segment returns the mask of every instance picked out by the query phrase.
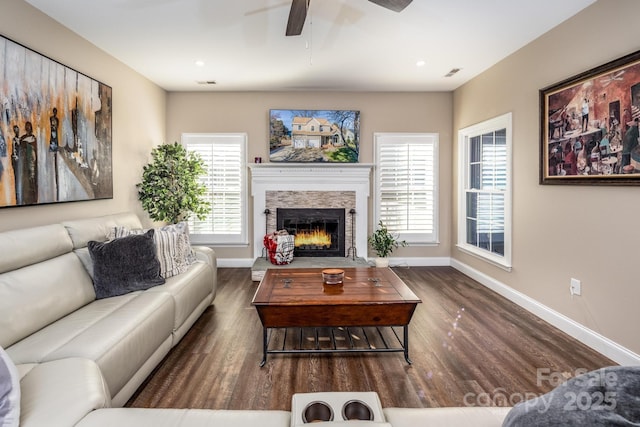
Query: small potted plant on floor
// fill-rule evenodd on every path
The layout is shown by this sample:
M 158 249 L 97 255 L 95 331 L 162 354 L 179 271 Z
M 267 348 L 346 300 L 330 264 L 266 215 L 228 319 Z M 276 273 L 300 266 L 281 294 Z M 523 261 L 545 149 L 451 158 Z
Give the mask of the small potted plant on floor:
M 403 241 L 398 240 L 398 236 L 394 235 L 388 231 L 387 227 L 380 221 L 377 228 L 372 235 L 368 236 L 368 242 L 371 248 L 376 252 L 377 258 L 375 259 L 376 267 L 388 267 L 389 263 L 388 257 L 393 251 L 395 249 L 401 246 L 407 246 L 406 241 L 402 240 Z

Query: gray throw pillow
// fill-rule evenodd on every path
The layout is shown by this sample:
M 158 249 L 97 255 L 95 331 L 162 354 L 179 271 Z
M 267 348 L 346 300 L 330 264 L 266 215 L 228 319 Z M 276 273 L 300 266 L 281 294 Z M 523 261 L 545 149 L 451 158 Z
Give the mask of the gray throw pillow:
M 512 408 L 503 422 L 503 427 L 525 427 L 548 426 L 566 427 L 571 426 L 640 426 L 640 367 L 612 366 L 589 372 L 575 377 L 558 386 L 550 392 L 536 398 L 519 403 Z
M 20 411 L 20 391 L 19 376 L 16 368 L 12 361 L 2 347 L 0 347 L 0 427 L 16 427 L 19 425 Z
M 160 265 L 160 275 L 165 279 L 185 272 L 188 268 L 190 264 L 187 260 L 187 255 L 186 250 L 190 250 L 188 236 L 169 230 L 162 228 L 154 228 L 154 241 L 156 248 L 156 252 Z M 131 235 L 145 234 L 148 230 L 138 229 L 130 229 L 126 227 L 118 227 L 114 228 L 111 234 L 114 238 L 119 238 Z
M 87 245 L 93 262 L 93 283 L 96 294 L 96 299 L 111 297 L 125 294 L 130 292 L 147 289 L 165 283 L 165 279 L 160 276 L 160 264 L 157 258 L 153 235 L 155 230 L 150 230 L 144 234 L 127 236 L 106 242 L 89 241 Z

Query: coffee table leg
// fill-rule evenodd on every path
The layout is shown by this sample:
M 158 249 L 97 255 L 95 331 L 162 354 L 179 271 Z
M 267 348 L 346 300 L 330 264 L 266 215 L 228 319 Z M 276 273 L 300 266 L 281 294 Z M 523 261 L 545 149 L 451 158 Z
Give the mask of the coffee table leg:
M 408 328 L 408 324 L 404 326 L 404 357 L 408 364 L 412 364 L 412 362 L 410 358 L 409 357 L 409 345 Z
M 263 358 L 259 366 L 262 367 L 265 365 L 267 356 L 267 344 L 268 346 L 267 337 L 267 328 L 263 326 Z

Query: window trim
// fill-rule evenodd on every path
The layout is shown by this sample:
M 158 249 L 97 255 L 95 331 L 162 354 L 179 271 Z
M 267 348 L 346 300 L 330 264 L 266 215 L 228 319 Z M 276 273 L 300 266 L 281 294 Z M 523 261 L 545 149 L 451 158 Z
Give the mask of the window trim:
M 245 247 L 249 245 L 248 214 L 248 189 L 247 154 L 248 137 L 247 133 L 238 132 L 236 133 L 225 133 L 206 132 L 202 133 L 181 133 L 181 144 L 186 147 L 186 138 L 238 138 L 238 143 L 240 146 L 240 164 L 239 169 L 241 180 L 241 231 L 238 235 L 232 234 L 190 234 L 190 239 L 194 244 L 208 245 L 222 247 Z
M 380 159 L 380 152 L 379 148 L 383 138 L 389 140 L 396 138 L 399 139 L 414 139 L 421 138 L 433 144 L 433 180 L 434 184 L 433 195 L 433 232 L 429 234 L 425 233 L 398 233 L 399 240 L 405 240 L 410 246 L 436 246 L 440 244 L 439 237 L 439 212 L 440 208 L 439 199 L 439 133 L 412 133 L 392 132 L 388 133 L 384 132 L 376 132 L 374 135 L 374 161 L 375 165 L 374 174 L 373 228 L 375 229 L 380 220 L 380 204 L 381 196 L 379 171 Z
M 513 144 L 512 131 L 512 112 L 469 126 L 458 131 L 458 215 L 457 247 L 462 251 L 511 272 L 512 264 L 512 211 L 513 207 L 512 192 L 513 185 L 512 162 L 512 148 Z M 468 145 L 471 138 L 502 129 L 506 129 L 506 187 L 504 193 L 504 257 L 467 243 L 466 208 L 466 194 L 469 178 L 468 174 L 469 152 Z

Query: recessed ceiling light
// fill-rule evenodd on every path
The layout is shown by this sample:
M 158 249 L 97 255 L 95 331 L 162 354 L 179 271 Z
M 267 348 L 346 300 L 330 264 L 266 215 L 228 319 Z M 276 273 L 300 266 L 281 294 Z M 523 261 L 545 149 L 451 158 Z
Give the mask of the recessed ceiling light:
M 426 63 L 427 62 L 423 60 L 419 60 L 416 62 L 416 66 L 419 67 L 421 67 L 425 65 Z
M 200 60 L 196 60 L 195 63 L 196 66 L 203 67 L 205 65 L 204 61 Z

